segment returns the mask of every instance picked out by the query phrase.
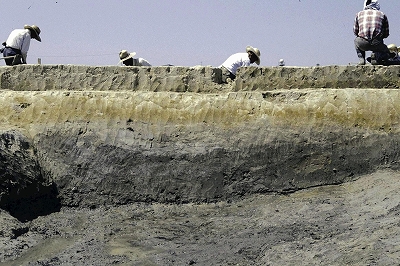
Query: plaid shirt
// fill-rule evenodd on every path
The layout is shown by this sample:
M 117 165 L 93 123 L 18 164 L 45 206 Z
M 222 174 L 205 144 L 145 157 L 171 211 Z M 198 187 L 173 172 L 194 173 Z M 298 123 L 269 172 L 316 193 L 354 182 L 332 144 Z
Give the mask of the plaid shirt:
M 368 9 L 358 12 L 357 17 L 356 15 L 353 31 L 356 36 L 369 40 L 374 39 L 378 37 L 382 38 L 387 38 L 389 35 L 389 25 L 388 20 L 386 16 L 383 12 L 377 10 L 371 9 Z

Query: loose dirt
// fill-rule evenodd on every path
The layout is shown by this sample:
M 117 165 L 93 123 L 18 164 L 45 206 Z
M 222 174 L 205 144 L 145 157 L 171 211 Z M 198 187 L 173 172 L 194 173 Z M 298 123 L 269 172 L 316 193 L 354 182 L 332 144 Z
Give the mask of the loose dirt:
M 184 265 L 399 265 L 400 255 L 400 172 L 382 170 L 373 174 L 364 176 L 355 181 L 339 185 L 323 186 L 304 190 L 289 194 L 254 195 L 239 201 L 227 201 L 211 204 L 189 204 L 173 205 L 136 203 L 122 206 L 91 209 L 62 208 L 60 212 L 41 217 L 26 223 L 20 222 L 4 211 L 0 211 L 0 265 Z

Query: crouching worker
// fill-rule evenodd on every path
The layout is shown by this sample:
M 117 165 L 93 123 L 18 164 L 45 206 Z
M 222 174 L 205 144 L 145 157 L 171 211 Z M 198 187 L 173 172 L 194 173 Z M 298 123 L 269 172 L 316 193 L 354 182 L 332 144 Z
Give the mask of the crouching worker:
M 221 65 L 219 67 L 222 71 L 222 81 L 226 83 L 235 79 L 237 70 L 240 67 L 244 67 L 249 66 L 255 62 L 258 66 L 260 63 L 260 51 L 256 48 L 251 47 L 253 46 L 247 46 L 246 49 L 246 53 L 237 53 L 232 55 Z
M 120 59 L 120 63 L 122 63 L 126 66 L 151 66 L 151 64 L 146 60 L 142 58 L 132 58 L 137 54 L 134 52 L 129 54 L 127 50 L 121 50 L 119 54 Z
M 378 58 L 371 58 L 371 64 L 383 64 L 389 57 L 389 51 L 383 40 L 389 36 L 389 25 L 387 17 L 384 13 L 380 11 L 380 6 L 377 0 L 366 0 L 364 3 L 364 9 L 357 13 L 353 27 L 353 31 L 356 36 L 354 41 L 357 54 L 359 61 L 358 65 L 365 65 L 365 52 L 367 51 L 380 52 L 374 54 L 381 56 Z
M 37 40 L 37 41 L 41 42 L 41 39 L 39 35 L 41 31 L 38 26 L 34 25 L 25 25 L 23 29 L 16 29 L 11 32 L 8 38 L 5 43 L 2 44 L 5 46 L 2 50 L 6 65 L 10 66 L 15 65 L 22 64 L 26 64 L 27 54 L 30 46 L 30 42 L 32 38 Z

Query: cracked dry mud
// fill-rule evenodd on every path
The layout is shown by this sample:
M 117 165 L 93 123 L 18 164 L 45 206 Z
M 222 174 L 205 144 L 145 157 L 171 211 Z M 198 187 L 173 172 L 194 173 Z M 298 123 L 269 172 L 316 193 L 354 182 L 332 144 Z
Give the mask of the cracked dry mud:
M 208 204 L 131 204 L 123 206 L 91 209 L 62 208 L 60 212 L 53 213 L 25 223 L 20 222 L 2 210 L 0 214 L 0 265 L 219 265 L 399 265 L 400 257 L 400 172 L 389 170 L 381 170 L 373 174 L 363 176 L 355 181 L 338 185 L 316 187 L 289 194 L 256 195 L 237 201 Z

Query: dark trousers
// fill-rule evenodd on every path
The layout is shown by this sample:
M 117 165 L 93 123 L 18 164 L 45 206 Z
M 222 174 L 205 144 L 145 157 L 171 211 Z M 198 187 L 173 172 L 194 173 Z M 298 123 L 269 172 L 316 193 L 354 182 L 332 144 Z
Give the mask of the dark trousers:
M 381 56 L 380 60 L 385 60 L 389 58 L 389 54 L 390 54 L 389 50 L 381 38 L 377 38 L 372 40 L 367 40 L 363 38 L 357 36 L 354 42 L 358 58 L 361 59 L 365 59 L 365 51 L 369 51 L 378 52 Z
M 9 47 L 5 47 L 3 52 L 3 56 L 5 57 L 9 57 L 11 58 L 6 58 L 5 61 L 6 65 L 10 66 L 15 65 L 22 64 L 22 54 L 20 50 L 13 48 Z

